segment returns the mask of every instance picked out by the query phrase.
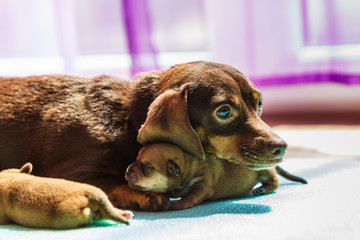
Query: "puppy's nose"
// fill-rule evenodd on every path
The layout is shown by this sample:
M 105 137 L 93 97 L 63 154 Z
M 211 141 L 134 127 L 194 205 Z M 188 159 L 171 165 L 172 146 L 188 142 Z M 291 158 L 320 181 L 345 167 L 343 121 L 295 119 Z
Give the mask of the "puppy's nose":
M 132 182 L 133 183 L 137 182 L 137 178 L 133 168 L 134 168 L 133 164 L 131 164 L 127 169 L 125 174 L 125 178 L 128 182 Z
M 130 164 L 126 170 L 126 174 L 129 174 L 133 172 L 134 170 L 133 171 L 134 165 L 135 164 Z
M 267 150 L 268 150 L 270 154 L 272 154 L 275 160 L 277 160 L 281 159 L 284 155 L 287 148 L 287 143 L 283 140 L 280 137 L 279 139 L 269 142 L 267 146 Z

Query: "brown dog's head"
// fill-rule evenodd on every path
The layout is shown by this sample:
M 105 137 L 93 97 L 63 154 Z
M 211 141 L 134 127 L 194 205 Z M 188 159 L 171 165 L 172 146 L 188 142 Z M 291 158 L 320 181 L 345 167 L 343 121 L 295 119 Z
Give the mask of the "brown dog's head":
M 160 143 L 158 144 L 152 144 L 144 146 L 139 152 L 135 162 L 129 166 L 126 172 L 125 177 L 131 187 L 136 190 L 147 191 L 160 192 L 164 193 L 181 188 L 188 178 L 191 180 L 188 175 L 191 173 L 190 169 L 192 162 L 186 159 L 183 151 L 178 147 L 176 145 L 164 143 Z
M 219 158 L 233 162 L 243 164 L 254 170 L 264 169 L 273 167 L 281 161 L 287 146 L 286 142 L 273 132 L 270 127 L 263 122 L 260 117 L 262 112 L 262 98 L 261 94 L 250 81 L 241 73 L 228 65 L 206 62 L 194 62 L 175 66 L 159 74 L 158 85 L 158 95 L 149 108 L 148 114 L 145 122 L 139 131 L 138 141 L 143 144 L 154 142 L 168 142 L 176 144 L 186 151 L 197 157 L 204 158 L 206 152 L 215 155 Z

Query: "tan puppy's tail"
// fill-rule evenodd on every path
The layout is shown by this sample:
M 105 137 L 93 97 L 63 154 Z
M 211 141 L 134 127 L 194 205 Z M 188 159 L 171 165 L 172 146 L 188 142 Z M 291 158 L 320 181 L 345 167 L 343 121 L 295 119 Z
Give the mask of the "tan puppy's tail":
M 302 183 L 307 184 L 307 181 L 303 178 L 296 176 L 288 172 L 279 166 L 277 166 L 275 167 L 277 174 L 278 174 L 283 177 L 289 180 Z
M 114 207 L 104 193 L 101 196 L 98 194 L 89 193 L 88 195 L 90 202 L 90 206 L 92 214 L 92 221 L 97 221 L 105 219 L 111 220 L 124 223 L 128 225 L 129 224 L 128 220 L 130 220 L 134 215 L 132 211 L 119 209 Z

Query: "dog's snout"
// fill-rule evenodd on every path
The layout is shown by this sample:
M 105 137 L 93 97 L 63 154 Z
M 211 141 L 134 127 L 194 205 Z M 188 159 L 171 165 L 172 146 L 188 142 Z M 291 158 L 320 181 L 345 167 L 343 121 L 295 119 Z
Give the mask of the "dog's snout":
M 281 159 L 284 155 L 287 148 L 287 143 L 283 140 L 279 138 L 278 140 L 272 141 L 267 145 L 267 149 L 272 156 L 277 160 Z

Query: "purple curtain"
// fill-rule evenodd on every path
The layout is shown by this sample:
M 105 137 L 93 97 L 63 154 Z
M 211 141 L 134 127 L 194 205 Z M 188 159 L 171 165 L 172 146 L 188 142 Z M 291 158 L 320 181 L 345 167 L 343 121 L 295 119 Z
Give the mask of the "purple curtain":
M 23 7 L 19 8 L 16 1 L 5 0 L 0 2 L 0 75 L 39 74 L 47 72 L 54 73 L 83 74 L 94 75 L 100 73 L 128 74 L 129 69 L 132 75 L 139 72 L 157 69 L 188 61 L 206 60 L 230 64 L 246 74 L 259 86 L 319 82 L 333 82 L 349 84 L 360 84 L 360 0 L 292 0 L 279 0 L 265 1 L 243 0 L 210 1 L 204 0 L 175 0 L 171 1 L 147 0 L 89 0 L 85 1 L 59 0 L 39 0 L 30 3 L 24 2 Z
M 132 60 L 131 73 L 133 75 L 139 72 L 145 71 L 154 70 L 158 68 L 156 60 L 156 52 L 153 46 L 151 39 L 151 23 L 147 1 L 148 0 L 122 0 L 123 8 L 124 21 L 125 29 L 127 34 L 128 50 Z
M 360 24 L 360 2 L 355 0 L 344 1 L 338 0 L 326 0 L 312 1 L 308 0 L 290 1 L 285 0 L 263 1 L 244 0 L 240 1 L 231 0 L 223 2 L 211 1 L 210 14 L 213 23 L 215 60 L 233 65 L 252 78 L 257 85 L 277 85 L 314 82 L 334 82 L 350 84 L 360 84 Z
M 315 1 L 303 0 L 296 1 L 280 0 L 269 1 L 235 0 L 226 1 L 205 1 L 208 16 L 207 21 L 211 34 L 209 34 L 213 41 L 210 51 L 215 52 L 212 60 L 230 64 L 245 72 L 259 86 L 317 82 L 334 82 L 350 84 L 360 84 L 360 29 L 358 25 L 360 21 L 360 5 L 354 0 L 345 1 L 337 0 Z M 141 54 L 145 54 L 151 59 L 154 66 L 156 65 L 154 48 L 151 42 L 151 12 L 148 7 L 145 0 L 123 0 L 125 19 L 128 36 L 129 48 L 133 61 L 133 72 L 145 70 L 148 63 L 143 65 Z M 171 15 L 163 21 L 171 21 Z

